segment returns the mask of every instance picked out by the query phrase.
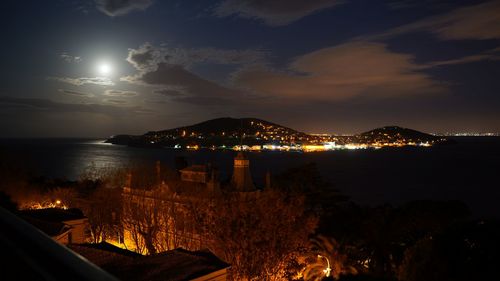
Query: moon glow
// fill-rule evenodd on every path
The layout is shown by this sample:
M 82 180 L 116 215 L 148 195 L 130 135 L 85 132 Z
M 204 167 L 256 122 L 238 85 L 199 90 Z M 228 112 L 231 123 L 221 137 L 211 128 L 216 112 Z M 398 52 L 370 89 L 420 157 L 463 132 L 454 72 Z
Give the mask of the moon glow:
M 97 70 L 100 75 L 106 76 L 112 73 L 112 68 L 110 64 L 106 63 L 101 63 L 97 66 Z

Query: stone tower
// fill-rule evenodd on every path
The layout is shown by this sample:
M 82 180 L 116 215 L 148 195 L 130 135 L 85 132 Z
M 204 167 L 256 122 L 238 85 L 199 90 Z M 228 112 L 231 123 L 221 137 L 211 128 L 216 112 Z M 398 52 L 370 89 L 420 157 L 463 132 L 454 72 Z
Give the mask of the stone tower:
M 233 171 L 232 180 L 231 180 L 235 187 L 235 191 L 246 192 L 251 191 L 255 191 L 256 189 L 253 183 L 250 171 L 248 158 L 244 154 L 241 150 L 234 159 L 234 167 Z

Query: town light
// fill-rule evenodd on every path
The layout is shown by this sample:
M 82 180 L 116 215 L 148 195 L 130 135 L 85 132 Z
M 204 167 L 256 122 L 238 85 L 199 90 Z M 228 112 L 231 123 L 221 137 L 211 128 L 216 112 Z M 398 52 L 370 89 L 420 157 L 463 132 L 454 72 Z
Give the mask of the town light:
M 318 258 L 324 258 L 327 262 L 327 267 L 323 270 L 323 274 L 324 273 L 326 277 L 329 277 L 331 272 L 331 269 L 329 259 L 327 257 L 320 255 L 318 255 Z

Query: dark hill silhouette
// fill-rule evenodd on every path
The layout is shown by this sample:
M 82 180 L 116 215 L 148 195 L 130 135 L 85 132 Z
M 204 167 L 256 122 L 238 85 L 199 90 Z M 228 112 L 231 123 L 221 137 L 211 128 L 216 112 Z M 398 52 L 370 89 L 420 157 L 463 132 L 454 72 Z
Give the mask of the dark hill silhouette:
M 279 131 L 289 134 L 304 134 L 297 131 L 265 120 L 254 118 L 235 118 L 225 117 L 223 118 L 218 118 L 205 121 L 197 124 L 159 131 L 154 131 L 146 133 L 145 135 L 162 135 L 182 133 L 183 130 L 189 133 L 195 133 L 198 135 L 215 135 L 220 134 L 240 136 L 242 132 L 248 135 L 254 135 L 258 132 L 263 132 L 263 126 L 274 128 Z
M 386 126 L 362 133 L 356 136 L 357 140 L 361 142 L 407 142 L 413 142 L 417 143 L 424 142 L 435 142 L 444 141 L 444 138 L 417 131 L 412 129 L 404 128 L 397 126 Z
M 303 141 L 313 137 L 307 134 L 265 120 L 254 118 L 235 118 L 225 117 L 210 120 L 188 126 L 184 126 L 171 129 L 156 131 L 151 131 L 141 136 L 119 135 L 113 137 L 106 141 L 110 143 L 137 146 L 173 146 L 177 144 L 182 146 L 199 144 L 201 142 L 203 146 L 219 146 L 224 145 L 229 146 L 238 144 L 242 142 L 247 145 L 260 144 L 270 142 L 284 142 Z
M 176 146 L 187 147 L 219 147 L 223 146 L 230 147 L 240 144 L 249 145 L 261 145 L 271 143 L 275 144 L 310 143 L 321 143 L 325 141 L 334 141 L 340 144 L 354 142 L 370 144 L 375 142 L 384 143 L 428 143 L 432 144 L 445 141 L 444 138 L 431 135 L 414 130 L 395 126 L 390 126 L 379 128 L 350 137 L 323 137 L 311 135 L 277 124 L 257 118 L 235 118 L 225 117 L 205 121 L 192 125 L 157 131 L 151 131 L 139 136 L 123 135 L 114 136 L 105 142 L 115 144 L 146 147 L 172 147 Z

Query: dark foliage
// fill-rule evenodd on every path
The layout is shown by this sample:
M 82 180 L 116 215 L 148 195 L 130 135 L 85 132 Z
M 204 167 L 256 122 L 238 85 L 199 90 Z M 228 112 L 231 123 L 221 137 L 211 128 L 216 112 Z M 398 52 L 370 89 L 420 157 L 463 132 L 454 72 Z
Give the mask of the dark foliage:
M 2 191 L 0 191 L 0 207 L 1 207 L 12 212 L 18 211 L 17 210 L 17 204 L 13 201 L 12 201 L 10 196 L 4 192 Z
M 431 201 L 415 201 L 399 207 L 394 207 L 387 205 L 376 207 L 360 207 L 353 204 L 349 205 L 339 206 L 328 217 L 324 217 L 320 225 L 319 232 L 330 237 L 334 237 L 347 252 L 343 253 L 348 256 L 352 266 L 356 267 L 359 271 L 375 276 L 387 278 L 394 276 L 398 267 L 401 263 L 406 249 L 410 248 L 422 239 L 440 233 L 447 227 L 465 219 L 469 213 L 467 208 L 463 203 L 454 201 L 445 202 Z
M 435 281 L 498 280 L 498 265 L 500 262 L 500 257 L 498 254 L 500 250 L 500 222 L 479 220 L 471 222 L 457 224 L 449 227 L 440 234 L 423 239 L 405 253 L 405 259 L 399 271 L 399 276 L 401 280 L 410 281 Z

